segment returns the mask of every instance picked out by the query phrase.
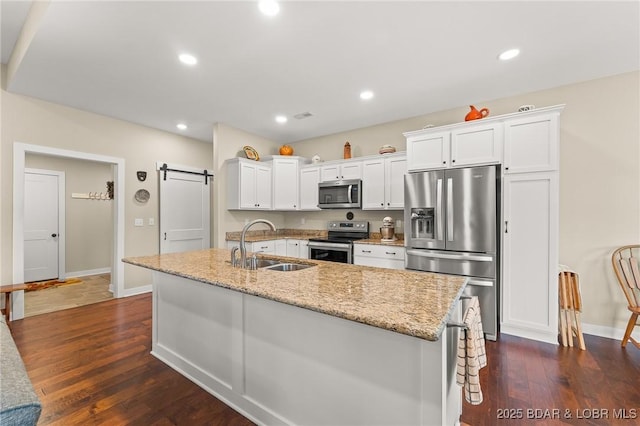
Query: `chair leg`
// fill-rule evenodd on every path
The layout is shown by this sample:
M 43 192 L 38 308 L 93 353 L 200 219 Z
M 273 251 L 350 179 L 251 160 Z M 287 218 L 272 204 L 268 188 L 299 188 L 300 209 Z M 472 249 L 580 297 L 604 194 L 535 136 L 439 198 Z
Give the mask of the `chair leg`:
M 638 317 L 638 313 L 632 313 L 632 314 L 627 325 L 624 336 L 622 340 L 621 345 L 622 347 L 626 347 L 627 341 L 632 340 L 635 345 L 638 346 L 636 343 L 635 339 L 631 338 L 631 334 L 637 322 Z

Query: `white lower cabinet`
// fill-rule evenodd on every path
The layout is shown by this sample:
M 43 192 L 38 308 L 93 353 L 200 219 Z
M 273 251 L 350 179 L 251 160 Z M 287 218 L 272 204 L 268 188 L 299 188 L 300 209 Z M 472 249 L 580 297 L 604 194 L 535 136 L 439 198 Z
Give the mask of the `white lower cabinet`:
M 557 344 L 558 321 L 557 282 L 559 204 L 558 172 L 542 172 L 505 175 L 503 192 L 504 210 L 502 229 L 503 242 L 502 259 L 502 301 L 501 332 L 551 343 Z
M 275 251 L 273 252 L 277 255 L 282 256 L 287 256 L 287 241 L 289 240 L 284 239 L 274 240 L 275 247 Z
M 250 242 L 246 243 L 246 248 L 248 253 L 258 252 L 262 252 L 268 254 L 276 254 L 276 240 L 269 240 L 265 241 Z M 239 241 L 227 241 L 226 245 L 227 249 L 231 249 L 234 247 L 239 247 L 240 244 Z
M 308 258 L 308 240 L 288 239 L 286 241 L 287 248 L 286 246 L 286 255 L 290 257 L 304 258 Z
M 393 269 L 404 269 L 405 247 L 384 245 L 362 244 L 354 243 L 354 264 L 358 265 L 379 267 Z
M 295 257 L 300 258 L 308 258 L 308 240 L 288 239 L 280 239 L 276 240 L 269 240 L 246 243 L 247 253 L 259 252 L 281 256 Z M 234 247 L 239 247 L 239 241 L 227 241 L 226 244 L 227 249 L 231 249 Z

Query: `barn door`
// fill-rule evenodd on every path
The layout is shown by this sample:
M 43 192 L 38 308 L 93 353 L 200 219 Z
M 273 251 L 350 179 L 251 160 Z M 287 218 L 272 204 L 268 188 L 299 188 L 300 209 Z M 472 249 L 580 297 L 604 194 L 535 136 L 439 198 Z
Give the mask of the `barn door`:
M 210 192 L 212 177 L 205 171 L 173 165 L 164 165 L 159 166 L 160 192 L 160 254 L 205 249 L 210 247 Z

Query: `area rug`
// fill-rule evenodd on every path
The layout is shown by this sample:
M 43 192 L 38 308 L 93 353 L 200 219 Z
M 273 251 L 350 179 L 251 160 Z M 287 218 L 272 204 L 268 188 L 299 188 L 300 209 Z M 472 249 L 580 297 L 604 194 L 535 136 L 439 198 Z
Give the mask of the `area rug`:
M 27 292 L 41 290 L 49 288 L 58 287 L 67 285 L 76 284 L 82 283 L 82 280 L 78 278 L 69 278 L 63 281 L 57 280 L 49 280 L 34 282 L 25 283 L 27 287 L 24 292 Z

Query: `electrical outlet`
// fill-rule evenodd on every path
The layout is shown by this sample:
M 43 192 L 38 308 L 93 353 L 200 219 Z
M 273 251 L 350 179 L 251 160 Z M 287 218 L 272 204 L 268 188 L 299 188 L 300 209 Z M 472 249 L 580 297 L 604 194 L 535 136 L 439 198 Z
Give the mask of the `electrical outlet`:
M 144 220 L 141 218 L 135 218 L 134 226 L 138 227 L 143 226 L 144 226 Z
M 151 217 L 152 218 L 148 218 L 148 225 L 150 226 L 154 226 L 155 224 L 155 218 Z

